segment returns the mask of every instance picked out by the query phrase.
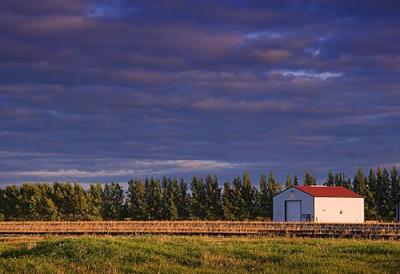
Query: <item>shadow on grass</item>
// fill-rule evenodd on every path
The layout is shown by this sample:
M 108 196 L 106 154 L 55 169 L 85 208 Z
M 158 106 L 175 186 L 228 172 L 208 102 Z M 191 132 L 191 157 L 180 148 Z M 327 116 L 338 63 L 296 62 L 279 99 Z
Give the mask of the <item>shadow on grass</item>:
M 33 246 L 24 245 L 6 250 L 0 254 L 0 258 L 6 259 L 11 258 L 34 257 L 51 258 L 57 260 L 61 259 L 61 258 L 74 263 L 82 263 L 95 262 L 100 264 L 104 264 L 108 262 L 125 262 L 127 261 L 134 264 L 148 263 L 155 260 L 150 256 L 148 251 L 115 241 L 91 238 L 83 238 L 79 239 L 50 240 L 39 242 Z
M 38 244 L 31 248 L 25 245 L 17 248 L 13 248 L 5 251 L 0 254 L 0 258 L 18 258 L 28 256 L 44 256 L 49 255 L 61 244 L 58 242 L 51 242 L 45 241 L 47 242 L 39 242 Z

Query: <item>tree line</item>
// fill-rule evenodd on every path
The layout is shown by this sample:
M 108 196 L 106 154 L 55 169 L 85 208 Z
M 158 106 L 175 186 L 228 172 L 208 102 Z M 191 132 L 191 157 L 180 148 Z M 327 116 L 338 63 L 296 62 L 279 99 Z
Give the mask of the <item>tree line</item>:
M 128 182 L 128 188 L 125 192 L 120 183 L 99 184 L 91 184 L 86 190 L 78 183 L 64 183 L 56 182 L 52 184 L 41 183 L 16 185 L 9 185 L 4 188 L 0 188 L 0 220 L 122 220 L 126 219 L 137 220 L 185 220 L 189 219 L 212 220 L 246 220 L 263 219 L 267 220 L 272 218 L 272 198 L 284 189 L 300 184 L 298 176 L 287 176 L 284 185 L 277 181 L 273 173 L 268 176 L 261 174 L 256 188 L 251 179 L 249 173 L 245 172 L 242 176 L 235 177 L 232 182 L 225 182 L 221 188 L 217 176 L 193 177 L 189 185 L 182 179 L 178 179 L 164 177 L 160 180 L 155 178 L 135 179 Z M 353 190 L 365 198 L 365 214 L 367 220 L 378 220 L 391 221 L 395 219 L 395 204 L 400 198 L 400 180 L 398 170 L 394 167 L 389 170 L 385 168 L 371 169 L 367 175 L 359 168 L 353 178 L 347 177 L 342 173 L 334 173 L 330 171 L 324 185 L 331 186 L 342 186 Z M 305 172 L 301 185 L 316 185 L 316 178 L 309 172 Z

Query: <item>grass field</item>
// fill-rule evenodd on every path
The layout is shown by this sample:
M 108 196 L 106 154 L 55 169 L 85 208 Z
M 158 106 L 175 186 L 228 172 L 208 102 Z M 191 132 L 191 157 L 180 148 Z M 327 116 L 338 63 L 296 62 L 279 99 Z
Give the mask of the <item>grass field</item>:
M 400 273 L 400 242 L 363 240 L 335 239 L 266 238 L 260 237 L 230 237 L 232 238 L 194 236 L 190 237 L 176 236 L 139 236 L 130 238 L 83 237 L 79 238 L 11 238 L 0 242 L 0 273 L 158 273 L 241 273 L 252 272 L 275 273 Z

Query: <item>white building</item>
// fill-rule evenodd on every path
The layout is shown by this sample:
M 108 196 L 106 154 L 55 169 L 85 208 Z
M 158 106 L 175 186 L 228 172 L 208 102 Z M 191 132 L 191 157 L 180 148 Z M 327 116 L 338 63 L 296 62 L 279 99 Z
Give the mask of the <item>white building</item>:
M 364 198 L 351 190 L 338 186 L 294 186 L 289 188 L 273 197 L 273 220 L 281 222 L 303 222 L 307 221 L 311 222 L 328 223 L 360 223 L 364 222 Z

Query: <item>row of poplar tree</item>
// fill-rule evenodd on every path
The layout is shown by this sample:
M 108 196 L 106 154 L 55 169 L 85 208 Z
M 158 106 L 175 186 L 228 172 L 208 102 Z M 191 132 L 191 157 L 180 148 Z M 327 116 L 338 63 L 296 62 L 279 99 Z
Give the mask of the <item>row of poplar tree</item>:
M 123 190 L 123 186 L 117 183 L 105 184 L 91 184 L 87 190 L 77 183 L 34 184 L 10 185 L 0 189 L 0 220 L 121 220 L 125 219 L 140 220 L 179 220 L 194 219 L 215 220 L 219 219 L 232 220 L 272 219 L 272 197 L 284 189 L 300 184 L 297 175 L 293 179 L 288 175 L 284 186 L 276 180 L 271 172 L 268 177 L 262 174 L 259 179 L 257 188 L 252 184 L 249 173 L 245 172 L 242 177 L 235 177 L 233 181 L 224 183 L 221 189 L 216 176 L 208 176 L 204 178 L 193 177 L 189 185 L 182 179 L 178 180 L 165 177 L 160 180 L 152 178 L 129 180 L 127 192 Z M 385 168 L 371 169 L 367 175 L 359 168 L 353 178 L 348 178 L 342 173 L 335 173 L 329 172 L 325 185 L 332 186 L 342 186 L 351 189 L 365 197 L 365 212 L 367 220 L 381 220 L 390 221 L 395 219 L 395 202 L 400 199 L 399 191 L 400 187 L 398 170 L 394 167 L 389 170 Z M 311 173 L 306 172 L 302 181 L 302 185 L 316 185 L 316 179 Z

